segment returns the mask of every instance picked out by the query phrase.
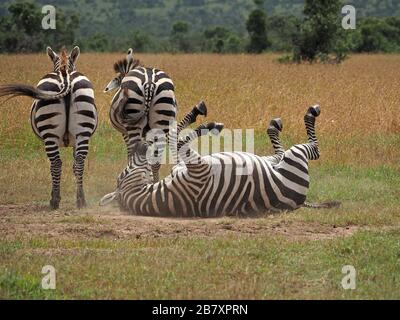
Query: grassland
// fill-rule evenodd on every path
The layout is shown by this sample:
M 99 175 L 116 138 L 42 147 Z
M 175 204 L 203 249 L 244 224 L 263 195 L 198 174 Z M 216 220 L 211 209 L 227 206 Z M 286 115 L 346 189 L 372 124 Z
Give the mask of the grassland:
M 101 54 L 83 54 L 79 61 L 79 69 L 88 75 L 95 85 L 97 106 L 100 114 L 99 128 L 92 140 L 85 181 L 89 207 L 81 212 L 74 209 L 74 182 L 72 172 L 71 150 L 63 150 L 62 202 L 60 211 L 50 212 L 46 209 L 50 192 L 49 166 L 40 141 L 32 133 L 29 123 L 29 99 L 19 98 L 1 104 L 0 112 L 0 298 L 331 298 L 400 298 L 400 104 L 398 99 L 400 55 L 355 55 L 340 66 L 322 65 L 282 65 L 275 62 L 276 57 L 271 55 L 250 56 L 184 55 L 139 55 L 143 63 L 165 69 L 174 80 L 181 115 L 203 98 L 209 107 L 209 119 L 224 122 L 227 128 L 254 128 L 256 133 L 255 150 L 260 154 L 272 152 L 265 135 L 265 127 L 272 117 L 280 116 L 284 123 L 283 139 L 286 145 L 306 140 L 302 117 L 307 106 L 318 102 L 323 109 L 317 125 L 322 155 L 320 160 L 311 164 L 311 186 L 309 201 L 335 199 L 344 203 L 339 210 L 311 210 L 307 209 L 254 219 L 223 218 L 210 220 L 141 218 L 123 215 L 114 207 L 99 209 L 96 202 L 102 195 L 113 190 L 116 176 L 125 164 L 125 150 L 120 135 L 109 126 L 108 113 L 111 96 L 101 91 L 112 77 L 112 63 L 121 55 Z M 0 56 L 0 83 L 20 82 L 34 84 L 50 69 L 50 63 L 44 55 Z M 57 270 L 57 290 L 45 291 L 40 288 L 41 269 L 44 264 L 53 264 Z M 342 265 L 355 265 L 357 272 L 357 289 L 346 291 L 340 285 Z

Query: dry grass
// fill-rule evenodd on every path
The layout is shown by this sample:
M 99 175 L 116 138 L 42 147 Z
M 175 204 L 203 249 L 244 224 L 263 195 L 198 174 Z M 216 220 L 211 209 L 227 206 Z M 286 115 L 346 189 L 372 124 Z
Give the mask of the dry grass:
M 265 135 L 265 127 L 272 117 L 281 116 L 284 122 L 283 138 L 286 145 L 306 141 L 302 117 L 308 105 L 320 103 L 323 110 L 317 124 L 323 157 L 311 165 L 311 185 L 309 197 L 311 201 L 334 199 L 342 201 L 344 206 L 336 210 L 299 210 L 293 213 L 246 220 L 227 218 L 208 220 L 155 219 L 121 215 L 115 207 L 99 209 L 96 204 L 100 197 L 114 188 L 116 176 L 126 163 L 125 148 L 121 137 L 109 124 L 108 113 L 111 96 L 101 91 L 113 76 L 112 64 L 123 54 L 82 54 L 78 68 L 94 82 L 101 125 L 91 141 L 91 149 L 86 168 L 85 185 L 89 208 L 78 212 L 74 207 L 75 188 L 72 170 L 71 149 L 63 150 L 62 202 L 60 211 L 51 212 L 46 209 L 50 193 L 49 165 L 41 142 L 34 136 L 29 123 L 29 98 L 19 98 L 0 105 L 0 298 L 249 298 L 399 298 L 399 278 L 400 174 L 400 105 L 398 99 L 400 55 L 366 55 L 354 56 L 340 66 L 325 65 L 280 65 L 273 55 L 248 56 L 184 55 L 137 55 L 144 63 L 164 69 L 174 79 L 181 115 L 203 98 L 209 107 L 209 119 L 224 122 L 227 128 L 254 128 L 256 132 L 255 151 L 260 154 L 272 151 Z M 50 68 L 49 58 L 43 55 L 0 56 L 0 84 L 18 82 L 34 85 Z M 57 290 L 49 292 L 40 289 L 41 269 L 46 263 L 57 267 Z M 340 287 L 342 265 L 354 264 L 358 275 L 357 290 L 345 291 Z
M 270 55 L 138 55 L 144 64 L 164 69 L 174 80 L 181 115 L 203 98 L 209 107 L 209 119 L 224 122 L 227 128 L 254 128 L 256 132 L 255 151 L 260 154 L 270 153 L 271 147 L 265 136 L 265 127 L 271 118 L 281 116 L 284 122 L 283 138 L 287 145 L 305 141 L 305 135 L 302 117 L 307 106 L 319 102 L 322 107 L 322 114 L 317 123 L 322 155 L 319 161 L 312 163 L 312 168 L 323 166 L 350 166 L 354 168 L 369 168 L 388 167 L 398 172 L 400 153 L 400 106 L 398 99 L 400 55 L 364 55 L 354 56 L 341 65 L 283 65 L 276 62 L 276 56 Z M 27 98 L 18 98 L 0 104 L 0 203 L 23 203 L 47 200 L 50 189 L 49 165 L 41 143 L 32 132 L 29 122 L 29 116 L 31 100 Z M 121 136 L 110 126 L 108 112 L 112 94 L 106 94 L 101 91 L 114 75 L 112 65 L 123 54 L 82 54 L 78 63 L 78 69 L 86 74 L 94 83 L 100 122 L 99 127 L 91 142 L 91 149 L 86 168 L 86 189 L 94 201 L 114 187 L 116 177 L 125 164 L 125 148 Z M 0 84 L 18 82 L 34 85 L 47 72 L 51 70 L 51 63 L 45 54 L 35 55 L 4 55 L 0 57 Z M 63 198 L 74 198 L 74 184 L 72 172 L 71 149 L 63 150 Z
M 145 64 L 164 69 L 174 80 L 181 115 L 203 98 L 209 107 L 209 119 L 223 121 L 227 128 L 254 128 L 261 134 L 272 117 L 281 116 L 284 122 L 284 137 L 287 142 L 303 142 L 305 138 L 302 116 L 307 106 L 317 103 L 321 104 L 323 114 L 317 123 L 323 154 L 322 162 L 368 166 L 387 165 L 398 167 L 400 154 L 399 141 L 400 120 L 399 116 L 400 106 L 398 99 L 400 55 L 366 55 L 354 56 L 340 66 L 326 65 L 283 65 L 276 62 L 276 56 L 270 55 L 251 56 L 247 55 L 148 55 L 137 55 Z M 82 54 L 77 68 L 86 74 L 94 84 L 96 92 L 96 100 L 100 115 L 100 126 L 92 145 L 92 152 L 112 154 L 117 146 L 122 148 L 122 138 L 109 126 L 108 111 L 112 96 L 101 91 L 113 75 L 112 65 L 122 54 Z M 0 109 L 0 134 L 2 145 L 22 147 L 32 144 L 33 137 L 28 121 L 30 100 L 25 97 L 4 103 Z M 43 55 L 0 56 L 0 83 L 18 82 L 36 84 L 42 75 L 50 70 L 50 61 Z M 259 152 L 266 152 L 270 145 L 263 139 L 255 143 Z M 34 141 L 36 148 L 40 148 L 40 144 Z

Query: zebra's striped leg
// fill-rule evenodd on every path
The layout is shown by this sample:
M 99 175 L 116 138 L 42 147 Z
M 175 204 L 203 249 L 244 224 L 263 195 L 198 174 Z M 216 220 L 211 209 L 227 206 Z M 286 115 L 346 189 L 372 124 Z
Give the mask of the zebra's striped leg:
M 279 135 L 283 128 L 283 126 L 282 122 L 280 118 L 272 119 L 267 130 L 267 133 L 272 144 L 274 149 L 274 155 L 267 157 L 266 156 L 266 160 L 271 162 L 273 164 L 277 164 L 283 159 L 285 150 L 280 140 Z
M 52 188 L 50 204 L 51 209 L 55 210 L 59 208 L 59 204 L 61 199 L 60 192 L 60 183 L 62 168 L 62 163 L 59 152 L 59 147 L 52 141 L 45 141 L 46 148 L 46 152 L 48 157 L 50 161 L 50 170 L 52 178 Z
M 167 142 L 169 146 L 172 157 L 172 160 L 175 165 L 178 161 L 178 156 L 177 152 L 178 150 L 178 145 L 179 135 L 182 130 L 186 128 L 197 120 L 197 116 L 202 115 L 206 117 L 207 115 L 207 108 L 203 100 L 200 103 L 193 107 L 191 111 L 185 115 L 183 119 L 179 123 L 176 127 L 170 126 L 167 137 Z
M 151 165 L 152 174 L 153 178 L 153 183 L 155 183 L 159 181 L 159 172 L 161 165 L 158 161 L 156 164 Z
M 318 142 L 315 131 L 315 118 L 319 116 L 320 114 L 320 108 L 319 104 L 314 106 L 310 107 L 307 111 L 304 117 L 304 120 L 309 143 L 305 145 L 308 147 L 306 149 L 308 154 L 308 158 L 311 160 L 315 160 L 319 158 L 320 154 L 320 151 L 318 146 Z
M 178 149 L 177 144 L 178 146 L 178 136 L 176 123 L 175 123 L 171 126 L 170 124 L 169 130 L 167 136 L 167 142 L 169 147 L 169 151 L 171 155 L 169 159 L 173 162 L 170 164 L 177 164 L 179 158 L 177 153 Z
M 129 139 L 128 135 L 124 134 L 122 134 L 124 142 L 125 142 L 127 149 L 127 153 L 128 161 L 128 163 L 131 155 L 130 152 L 129 143 Z
M 177 134 L 179 137 L 180 132 L 191 124 L 195 122 L 196 122 L 197 118 L 198 115 L 202 115 L 206 117 L 207 115 L 207 108 L 203 100 L 200 103 L 193 107 L 193 109 L 188 113 L 187 113 L 177 126 Z
M 132 157 L 134 153 L 133 146 L 139 141 L 141 141 L 143 128 L 139 126 L 138 127 L 134 126 L 129 126 L 126 128 L 127 132 L 127 133 L 123 135 L 124 140 L 127 147 L 128 160 L 128 164 L 131 160 L 131 156 Z
M 183 146 L 193 141 L 197 138 L 207 134 L 210 133 L 215 134 L 219 134 L 223 129 L 224 125 L 225 124 L 221 123 L 209 122 L 211 123 L 203 124 L 199 125 L 195 130 L 191 132 L 187 135 L 181 138 L 179 138 L 178 146 L 178 150 Z
M 153 182 L 155 183 L 159 181 L 159 172 L 161 165 L 161 160 L 166 144 L 166 138 L 165 134 L 161 134 L 154 137 L 153 144 L 154 150 L 153 154 L 153 158 L 151 162 L 151 169 L 153 178 Z
M 207 124 L 202 124 L 193 131 L 184 137 L 179 139 L 178 146 L 178 153 L 180 160 L 184 161 L 188 168 L 189 168 L 188 164 L 195 163 L 195 164 L 202 163 L 202 159 L 200 155 L 195 151 L 188 146 L 194 140 L 199 137 L 207 134 L 210 132 L 213 134 L 219 134 L 225 126 L 221 123 L 212 122 Z
M 84 139 L 77 139 L 76 147 L 74 147 L 74 158 L 73 171 L 75 176 L 76 182 L 76 204 L 78 209 L 85 207 L 86 203 L 83 186 L 83 176 L 84 170 L 85 160 L 87 156 L 89 144 L 89 140 L 88 137 L 84 137 Z

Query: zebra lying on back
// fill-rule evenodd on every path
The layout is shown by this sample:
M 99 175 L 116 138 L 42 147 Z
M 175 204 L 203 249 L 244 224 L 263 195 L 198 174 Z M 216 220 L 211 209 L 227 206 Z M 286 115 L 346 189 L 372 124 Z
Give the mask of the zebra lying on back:
M 207 112 L 206 106 L 204 102 L 200 102 L 199 104 L 193 107 L 191 111 L 186 114 L 176 127 L 172 127 L 167 137 L 169 141 L 170 140 L 175 139 L 175 148 L 170 148 L 171 155 L 177 158 L 177 152 L 185 142 L 185 141 L 181 139 L 177 139 L 181 131 L 186 128 L 191 124 L 194 123 L 199 115 L 203 115 L 206 116 Z M 145 174 L 143 177 L 147 183 L 153 183 L 151 168 L 149 161 L 147 161 Z M 219 124 L 212 123 L 208 125 L 220 131 L 222 130 L 223 125 Z M 134 154 L 128 157 L 128 169 L 133 164 Z M 122 202 L 119 203 L 121 209 L 125 210 L 126 208 Z M 201 129 L 206 129 L 206 126 L 202 126 Z M 152 145 L 151 141 L 147 144 Z M 203 135 L 206 131 L 202 131 Z M 123 171 L 126 172 L 127 168 Z M 125 175 L 122 172 L 121 175 Z M 177 168 L 178 166 L 173 167 Z
M 121 132 L 128 149 L 128 158 L 132 153 L 134 144 L 144 138 L 150 129 L 154 132 L 158 133 L 156 138 L 150 137 L 151 142 L 157 140 L 154 158 L 160 158 L 165 147 L 166 139 L 170 128 L 176 120 L 177 105 L 174 90 L 174 84 L 167 74 L 163 71 L 152 68 L 142 67 L 139 61 L 133 58 L 133 50 L 129 49 L 126 58 L 115 63 L 114 70 L 118 74 L 105 88 L 105 92 L 118 88 L 117 92 L 113 98 L 110 110 L 110 119 L 114 128 Z M 160 161 L 156 161 L 152 166 L 153 181 L 157 182 L 159 178 Z
M 183 143 L 177 152 L 186 165 L 178 165 L 169 176 L 157 183 L 148 183 L 145 178 L 146 170 L 148 144 L 142 142 L 136 143 L 134 147 L 134 154 L 132 162 L 118 177 L 116 191 L 103 197 L 100 204 L 104 205 L 116 199 L 133 214 L 142 215 L 181 216 L 193 216 L 210 217 L 224 215 L 246 215 L 264 212 L 270 210 L 292 210 L 301 207 L 305 202 L 309 184 L 308 161 L 318 159 L 320 154 L 314 126 L 316 117 L 320 114 L 319 106 L 309 107 L 304 118 L 309 142 L 292 146 L 288 151 L 280 150 L 279 132 L 282 127 L 276 120 L 272 120 L 269 130 L 269 136 L 275 139 L 275 156 L 261 157 L 253 154 L 242 152 L 224 152 L 202 157 Z M 180 141 L 189 142 L 201 135 L 201 131 L 196 130 L 196 135 L 189 136 Z
M 64 49 L 59 56 L 48 46 L 47 53 L 54 65 L 54 71 L 47 74 L 40 80 L 36 88 L 31 86 L 16 84 L 0 86 L 0 97 L 9 95 L 13 97 L 18 96 L 27 96 L 35 99 L 31 108 L 31 125 L 34 132 L 44 143 L 46 153 L 50 161 L 50 169 L 52 177 L 52 188 L 50 204 L 52 209 L 58 209 L 60 200 L 60 184 L 62 165 L 59 148 L 72 146 L 74 158 L 73 170 L 76 178 L 77 192 L 77 207 L 80 208 L 86 205 L 83 187 L 83 178 L 84 164 L 88 151 L 90 138 L 96 130 L 98 119 L 94 98 L 94 94 L 92 84 L 86 76 L 76 71 L 76 62 L 80 53 L 79 47 L 74 47 L 69 56 Z

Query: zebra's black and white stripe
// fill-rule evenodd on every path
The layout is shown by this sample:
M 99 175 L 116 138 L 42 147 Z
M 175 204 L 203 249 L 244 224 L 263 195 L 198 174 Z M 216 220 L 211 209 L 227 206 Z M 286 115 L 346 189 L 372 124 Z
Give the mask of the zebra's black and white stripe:
M 146 137 L 146 135 L 151 129 L 151 135 L 147 136 L 148 141 L 158 142 L 155 145 L 154 158 L 159 159 L 162 155 L 170 128 L 176 120 L 177 105 L 174 90 L 174 85 L 170 77 L 162 70 L 140 66 L 139 61 L 134 59 L 132 49 L 129 49 L 126 58 L 114 64 L 114 68 L 118 75 L 106 86 L 105 92 L 118 88 L 117 92 L 114 96 L 112 101 L 109 115 L 113 127 L 122 133 L 125 142 L 128 150 L 128 158 L 132 153 L 132 149 L 134 144 Z M 159 180 L 160 159 L 151 164 L 154 183 Z
M 24 85 L 7 85 L 0 87 L 0 96 L 28 96 L 35 99 L 32 105 L 30 118 L 33 131 L 44 143 L 46 153 L 50 161 L 50 168 L 52 179 L 52 188 L 50 205 L 54 209 L 58 208 L 61 199 L 60 192 L 60 182 L 62 167 L 62 162 L 60 156 L 60 147 L 73 147 L 74 162 L 73 169 L 76 178 L 77 192 L 77 206 L 80 208 L 86 205 L 83 187 L 83 174 L 85 161 L 89 147 L 89 140 L 95 131 L 98 123 L 98 117 L 94 99 L 94 91 L 91 83 L 85 75 L 76 71 L 76 62 L 80 53 L 79 47 L 75 47 L 68 56 L 64 49 L 59 56 L 48 46 L 47 53 L 54 65 L 54 71 L 44 76 L 39 82 L 36 88 Z
M 309 108 L 304 118 L 309 143 L 295 145 L 285 151 L 280 149 L 279 132 L 282 128 L 282 124 L 271 122 L 269 129 L 270 139 L 275 141 L 275 155 L 271 157 L 261 157 L 253 154 L 242 152 L 224 152 L 202 157 L 186 145 L 182 146 L 178 152 L 180 157 L 185 160 L 183 165 L 177 166 L 169 176 L 157 183 L 149 183 L 142 178 L 146 173 L 146 160 L 147 145 L 142 143 L 136 143 L 133 164 L 127 167 L 119 177 L 117 183 L 117 190 L 102 198 L 101 205 L 117 198 L 132 214 L 145 215 L 176 216 L 195 216 L 210 217 L 222 215 L 245 215 L 255 213 L 260 213 L 270 210 L 289 210 L 301 207 L 305 202 L 309 186 L 308 162 L 319 158 L 318 141 L 315 134 L 315 119 L 320 113 L 319 105 Z M 193 140 L 193 136 L 183 140 L 188 141 Z

